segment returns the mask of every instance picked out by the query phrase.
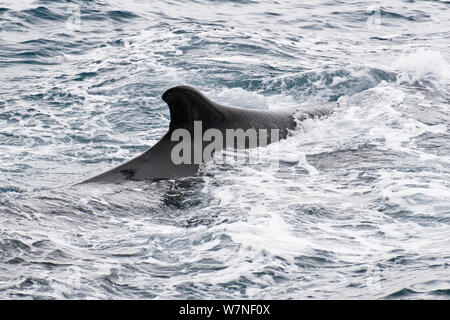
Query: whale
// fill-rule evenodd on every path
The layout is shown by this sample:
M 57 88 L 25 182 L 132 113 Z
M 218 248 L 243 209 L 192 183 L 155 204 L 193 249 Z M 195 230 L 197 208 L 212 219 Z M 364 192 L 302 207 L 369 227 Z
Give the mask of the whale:
M 250 134 L 244 140 L 232 139 L 222 144 L 218 144 L 208 152 L 213 153 L 221 149 L 247 149 L 257 147 L 263 147 L 285 138 L 295 129 L 299 122 L 311 118 L 318 118 L 326 116 L 334 112 L 334 107 L 329 105 L 313 106 L 305 105 L 277 110 L 253 109 L 225 106 L 213 101 L 191 86 L 183 85 L 170 88 L 162 94 L 162 100 L 168 105 L 170 113 L 170 122 L 168 131 L 156 144 L 143 153 L 118 166 L 80 182 L 80 184 L 89 183 L 109 183 L 126 180 L 148 180 L 175 179 L 194 176 L 198 173 L 200 164 L 209 160 L 203 158 L 199 161 L 194 161 L 197 154 L 207 151 L 209 141 L 200 140 L 194 137 L 196 133 L 204 136 L 211 132 L 216 134 L 215 138 L 221 135 L 226 136 L 230 131 L 244 133 L 255 132 L 256 143 L 250 143 Z M 179 153 L 185 161 L 174 161 L 174 149 L 180 149 L 180 139 L 174 139 L 174 135 L 180 137 L 185 133 L 185 139 L 192 143 Z M 268 131 L 278 133 L 270 135 Z M 210 157 L 204 157 L 211 159 L 213 154 L 209 154 Z

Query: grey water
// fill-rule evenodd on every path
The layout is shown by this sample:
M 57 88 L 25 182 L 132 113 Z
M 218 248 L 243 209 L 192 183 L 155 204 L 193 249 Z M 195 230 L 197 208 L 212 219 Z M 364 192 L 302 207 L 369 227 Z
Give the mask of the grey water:
M 261 1 L 257 0 L 115 1 L 0 1 L 0 299 L 450 299 L 450 3 L 446 1 Z M 226 105 L 258 109 L 270 109 L 335 102 L 340 106 L 331 117 L 304 121 L 288 138 L 267 148 L 278 152 L 279 166 L 269 165 L 263 156 L 259 166 L 207 164 L 196 177 L 174 180 L 72 186 L 76 183 L 126 161 L 152 146 L 167 130 L 171 115 L 161 97 L 165 90 L 180 83 L 194 86 L 216 101 Z

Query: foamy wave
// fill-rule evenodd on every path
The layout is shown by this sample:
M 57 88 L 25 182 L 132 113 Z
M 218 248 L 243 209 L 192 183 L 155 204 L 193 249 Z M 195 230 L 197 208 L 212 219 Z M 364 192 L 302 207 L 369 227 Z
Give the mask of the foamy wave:
M 450 79 L 450 65 L 440 52 L 424 49 L 420 49 L 415 52 L 405 55 L 396 60 L 393 65 L 399 72 L 397 79 L 400 83 L 405 82 L 413 82 L 427 80 L 431 78 L 448 82 Z

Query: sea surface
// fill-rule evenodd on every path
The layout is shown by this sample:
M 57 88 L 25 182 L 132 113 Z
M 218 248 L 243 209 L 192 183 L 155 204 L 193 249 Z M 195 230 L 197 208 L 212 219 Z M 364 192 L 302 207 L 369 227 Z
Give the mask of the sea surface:
M 450 1 L 260 1 L 252 0 L 230 1 L 117 1 L 0 1 L 0 299 L 450 299 Z M 192 85 L 220 104 L 255 109 L 278 109 L 300 105 L 338 104 L 334 114 L 323 119 L 304 120 L 288 138 L 267 148 L 267 154 L 277 149 L 278 165 L 271 165 L 270 157 L 262 157 L 257 165 L 208 163 L 196 177 L 175 180 L 79 185 L 73 184 L 118 165 L 150 148 L 168 129 L 170 114 L 160 95 L 169 87 L 183 84 Z

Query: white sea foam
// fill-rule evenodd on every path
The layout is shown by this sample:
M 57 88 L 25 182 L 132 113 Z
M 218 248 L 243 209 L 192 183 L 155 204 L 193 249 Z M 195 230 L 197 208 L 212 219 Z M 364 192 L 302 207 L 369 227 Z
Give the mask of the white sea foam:
M 447 5 L 440 3 L 392 1 L 380 8 L 379 28 L 369 28 L 370 9 L 376 2 L 353 4 L 287 1 L 269 7 L 263 2 L 219 1 L 148 2 L 70 3 L 80 8 L 82 26 L 77 30 L 66 30 L 67 7 L 63 2 L 20 2 L 2 4 L 2 32 L 0 98 L 0 213 L 0 297 L 53 298 L 198 299 L 221 298 L 285 299 L 290 298 L 446 298 L 448 272 L 449 174 L 448 121 L 449 74 Z M 165 181 L 60 187 L 120 164 L 152 146 L 167 130 L 170 119 L 167 106 L 160 97 L 171 85 L 191 84 L 221 104 L 252 109 L 280 109 L 301 105 L 339 104 L 334 114 L 322 119 L 306 119 L 286 140 L 247 152 L 259 156 L 254 164 L 204 164 L 198 177 Z

